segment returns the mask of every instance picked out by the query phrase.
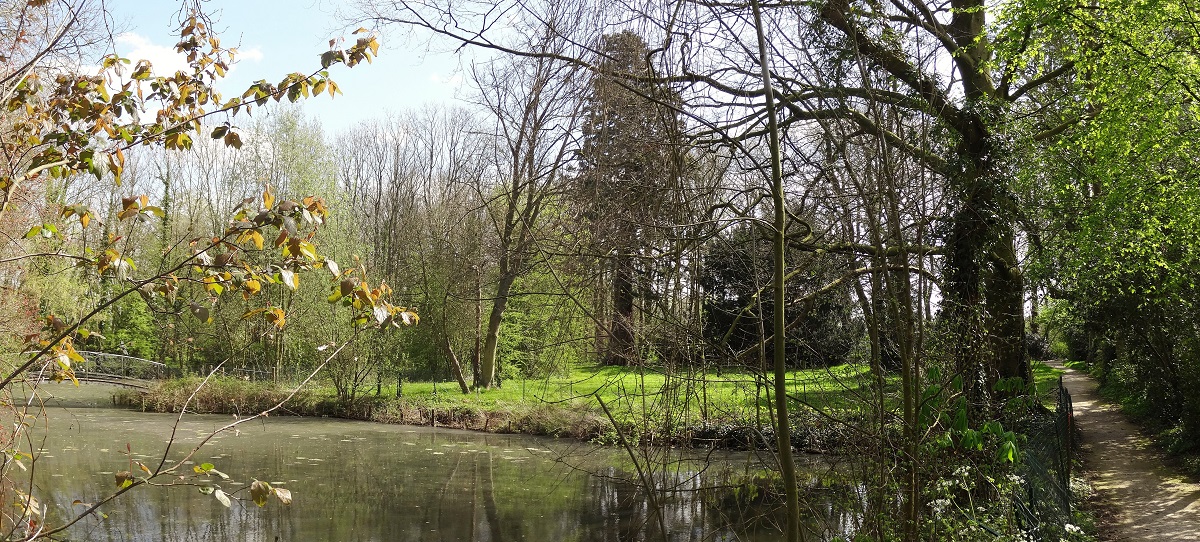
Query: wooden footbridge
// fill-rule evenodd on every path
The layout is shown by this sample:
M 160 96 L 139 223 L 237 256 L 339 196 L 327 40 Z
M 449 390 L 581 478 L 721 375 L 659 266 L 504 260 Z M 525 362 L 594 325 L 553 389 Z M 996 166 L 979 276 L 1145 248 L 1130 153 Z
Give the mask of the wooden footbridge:
M 180 370 L 162 363 L 127 355 L 85 351 L 78 351 L 85 361 L 73 364 L 76 379 L 82 382 L 100 383 L 144 390 L 148 390 L 155 381 L 180 376 Z

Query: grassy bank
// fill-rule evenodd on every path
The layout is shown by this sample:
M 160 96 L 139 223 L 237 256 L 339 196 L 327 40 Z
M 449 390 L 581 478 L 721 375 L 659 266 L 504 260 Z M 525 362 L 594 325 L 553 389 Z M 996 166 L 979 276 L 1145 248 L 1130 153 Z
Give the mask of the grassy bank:
M 614 443 L 617 425 L 627 437 L 663 444 L 715 445 L 725 447 L 749 447 L 770 441 L 770 422 L 770 400 L 766 382 L 747 372 L 666 373 L 654 370 L 607 367 L 586 367 L 545 379 L 508 381 L 499 388 L 463 394 L 454 382 L 409 382 L 364 388 L 353 400 L 338 396 L 332 385 L 317 383 L 299 391 L 281 410 L 281 414 L 337 417 L 391 423 L 568 437 Z M 865 366 L 846 365 L 823 369 L 796 371 L 789 375 L 789 393 L 807 405 L 798 412 L 796 445 L 803 449 L 824 450 L 836 445 L 841 428 L 816 410 L 845 419 L 859 418 L 869 401 L 871 380 Z M 189 412 L 251 415 L 272 407 L 292 392 L 288 386 L 216 377 L 198 391 L 199 377 L 163 382 L 147 393 L 124 391 L 118 398 L 121 404 L 148 411 L 178 412 L 190 396 Z
M 669 373 L 654 370 L 611 367 L 581 367 L 567 374 L 536 380 L 506 381 L 502 387 L 463 394 L 454 382 L 409 382 L 364 388 L 353 398 L 339 397 L 332 385 L 317 383 L 299 391 L 278 412 L 287 415 L 338 417 L 387 423 L 434 426 L 494 432 L 506 432 L 574 438 L 615 443 L 618 426 L 628 438 L 664 444 L 750 448 L 773 442 L 769 388 L 761 378 L 744 371 Z M 829 368 L 789 372 L 788 393 L 803 405 L 795 411 L 793 444 L 802 450 L 832 450 L 849 439 L 843 422 L 853 422 L 869 415 L 872 378 L 864 365 L 843 365 Z M 197 391 L 202 379 L 194 377 L 163 382 L 147 393 L 125 391 L 118 397 L 120 404 L 148 411 L 178 412 L 191 396 L 190 412 L 250 415 L 269 409 L 293 392 L 288 386 L 217 377 Z M 1040 397 L 1052 396 L 1059 372 L 1039 363 L 1034 370 Z M 886 400 L 895 399 L 895 382 L 885 381 Z
M 301 389 L 277 411 L 276 415 L 335 417 L 384 423 L 433 426 L 483 431 L 569 437 L 589 440 L 601 438 L 613 428 L 599 413 L 577 404 L 563 403 L 558 405 L 499 401 L 477 401 L 472 396 L 452 397 L 400 397 L 369 394 L 351 400 L 340 400 L 328 388 Z M 199 376 L 162 382 L 147 392 L 124 390 L 116 395 L 117 404 L 152 412 L 179 412 L 186 402 L 188 413 L 252 415 L 268 410 L 287 398 L 292 389 L 267 382 L 252 382 L 234 378 L 215 377 L 202 387 Z

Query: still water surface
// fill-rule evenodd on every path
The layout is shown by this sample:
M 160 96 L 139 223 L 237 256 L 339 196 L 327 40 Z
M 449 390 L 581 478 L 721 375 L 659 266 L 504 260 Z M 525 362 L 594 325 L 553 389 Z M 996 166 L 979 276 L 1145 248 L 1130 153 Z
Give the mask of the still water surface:
M 230 509 L 192 487 L 138 487 L 104 508 L 107 519 L 85 520 L 69 534 L 71 540 L 122 541 L 565 541 L 592 542 L 778 540 L 780 535 L 770 519 L 751 522 L 734 520 L 696 489 L 726 483 L 730 472 L 746 472 L 762 465 L 748 453 L 681 461 L 676 454 L 658 482 L 685 490 L 660 494 L 664 530 L 640 488 L 630 459 L 619 449 L 580 445 L 571 441 L 315 418 L 273 417 L 241 425 L 238 432 L 219 435 L 195 456 L 194 463 L 210 462 L 232 479 L 205 480 L 232 494 L 257 478 L 293 491 L 294 504 L 285 507 L 274 501 L 260 510 L 242 490 Z M 35 470 L 36 494 L 49 508 L 53 523 L 66 517 L 73 501 L 94 502 L 115 490 L 114 472 L 139 469 L 130 460 L 156 466 L 175 422 L 175 415 L 144 413 L 105 407 L 111 388 L 86 384 L 77 390 L 58 385 L 49 389 L 61 397 L 47 413 L 49 428 Z M 179 461 L 204 436 L 233 419 L 228 416 L 188 415 L 179 428 L 167 461 Z M 853 529 L 853 517 L 822 505 L 810 522 L 808 540 L 829 540 L 835 533 Z

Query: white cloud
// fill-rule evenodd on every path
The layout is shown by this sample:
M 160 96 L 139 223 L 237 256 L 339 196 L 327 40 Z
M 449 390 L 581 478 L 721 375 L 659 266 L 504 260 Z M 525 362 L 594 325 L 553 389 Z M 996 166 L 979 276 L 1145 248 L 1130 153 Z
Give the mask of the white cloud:
M 149 61 L 156 75 L 168 75 L 179 70 L 186 70 L 188 67 L 185 56 L 175 51 L 173 46 L 165 46 L 156 44 L 146 37 L 133 33 L 125 33 L 115 37 L 116 48 L 119 55 L 131 60 L 133 65 L 142 60 Z
M 180 70 L 185 70 L 189 68 L 185 55 L 176 51 L 173 45 L 160 45 L 153 42 L 147 37 L 134 33 L 125 33 L 115 37 L 116 48 L 120 56 L 130 59 L 132 65 L 143 59 L 150 62 L 156 75 L 169 75 Z M 263 60 L 264 54 L 259 47 L 238 48 L 235 57 L 235 62 L 228 71 L 233 72 L 236 68 L 238 63 L 245 62 L 257 63 Z
M 250 48 L 238 48 L 235 57 L 236 62 L 241 62 L 245 61 L 257 63 L 264 59 L 264 55 L 261 49 L 257 47 L 252 47 Z

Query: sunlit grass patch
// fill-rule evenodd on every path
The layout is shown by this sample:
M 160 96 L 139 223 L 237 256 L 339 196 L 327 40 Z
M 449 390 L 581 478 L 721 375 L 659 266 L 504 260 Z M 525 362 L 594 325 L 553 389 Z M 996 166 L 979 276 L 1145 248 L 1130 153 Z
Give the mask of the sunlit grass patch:
M 704 371 L 684 370 L 674 371 L 656 367 L 579 366 L 567 373 L 534 379 L 506 380 L 498 387 L 476 390 L 464 395 L 456 382 L 404 382 L 400 388 L 402 397 L 445 407 L 461 405 L 489 408 L 526 404 L 558 404 L 578 409 L 601 410 L 601 402 L 618 418 L 645 424 L 669 413 L 673 416 L 676 424 L 691 424 L 714 419 L 737 420 L 746 423 L 766 422 L 772 392 L 770 381 L 760 373 L 743 368 Z M 846 364 L 827 368 L 792 371 L 788 373 L 787 386 L 789 396 L 808 408 L 838 411 L 859 411 L 872 401 L 873 378 L 866 365 Z M 381 396 L 392 397 L 397 396 L 397 385 L 392 383 L 380 389 Z M 891 380 L 886 380 L 885 392 L 894 387 Z M 332 388 L 323 388 L 320 393 L 331 394 Z
M 1039 401 L 1045 406 L 1052 409 L 1056 407 L 1057 403 L 1057 391 L 1060 377 L 1065 372 L 1061 369 L 1052 367 L 1041 361 L 1032 361 L 1032 370 L 1036 395 Z

